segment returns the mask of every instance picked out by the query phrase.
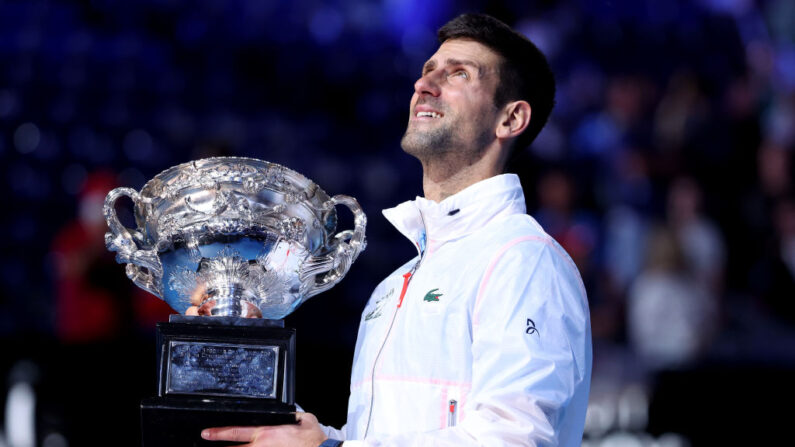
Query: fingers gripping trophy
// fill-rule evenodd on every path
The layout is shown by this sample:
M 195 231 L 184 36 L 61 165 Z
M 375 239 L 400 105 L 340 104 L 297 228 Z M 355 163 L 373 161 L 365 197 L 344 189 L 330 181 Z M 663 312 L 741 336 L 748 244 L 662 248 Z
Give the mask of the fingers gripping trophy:
M 294 388 L 295 330 L 285 327 L 282 319 L 311 297 L 330 288 L 342 279 L 365 246 L 366 217 L 355 199 L 341 195 L 330 197 L 308 178 L 277 164 L 249 158 L 220 157 L 194 161 L 169 168 L 147 182 L 139 193 L 131 188 L 116 188 L 107 195 L 103 211 L 110 231 L 105 235 L 107 248 L 117 253 L 117 262 L 126 264 L 126 275 L 138 286 L 165 300 L 177 313 L 166 323 L 158 323 L 158 396 L 142 401 L 142 434 L 144 447 L 201 445 L 200 432 L 203 427 L 226 425 L 271 425 L 295 422 Z M 114 203 L 123 195 L 133 200 L 136 229 L 126 228 L 118 219 Z M 345 205 L 354 215 L 354 229 L 336 233 L 336 205 Z M 190 307 L 198 316 L 183 315 Z

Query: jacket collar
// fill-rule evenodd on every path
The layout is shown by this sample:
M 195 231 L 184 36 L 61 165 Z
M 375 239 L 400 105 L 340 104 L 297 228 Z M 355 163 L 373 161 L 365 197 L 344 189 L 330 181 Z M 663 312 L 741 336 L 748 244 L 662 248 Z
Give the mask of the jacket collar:
M 438 203 L 421 197 L 403 203 L 393 208 L 383 210 L 383 215 L 403 234 L 413 242 L 421 255 L 428 246 L 432 250 L 442 244 L 465 236 L 481 228 L 495 219 L 514 214 L 526 214 L 525 200 L 519 179 L 515 174 L 502 174 L 476 183 L 449 197 Z

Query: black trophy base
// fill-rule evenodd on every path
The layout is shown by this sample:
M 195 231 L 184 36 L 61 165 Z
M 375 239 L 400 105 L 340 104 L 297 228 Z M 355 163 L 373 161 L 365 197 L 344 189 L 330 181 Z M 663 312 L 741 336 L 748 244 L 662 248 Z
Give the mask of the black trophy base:
M 277 402 L 257 402 L 221 399 L 205 399 L 185 397 L 173 397 L 165 396 L 144 399 L 141 404 L 142 428 L 142 439 L 144 447 L 200 447 L 241 445 L 240 443 L 212 442 L 203 440 L 200 435 L 204 428 L 230 426 L 255 426 L 292 424 L 296 423 L 295 414 L 295 406 Z
M 142 447 L 184 447 L 241 445 L 238 443 L 204 441 L 200 436 L 202 429 L 215 427 L 296 424 L 294 397 L 295 329 L 284 328 L 282 321 L 228 317 L 191 317 L 173 315 L 168 323 L 157 323 L 159 373 L 158 396 L 143 400 L 141 404 Z

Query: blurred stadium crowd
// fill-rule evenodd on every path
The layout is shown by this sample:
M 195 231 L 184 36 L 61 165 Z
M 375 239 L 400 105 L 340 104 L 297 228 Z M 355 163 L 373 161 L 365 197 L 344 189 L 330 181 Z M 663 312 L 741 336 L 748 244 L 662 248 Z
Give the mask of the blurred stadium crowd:
M 542 1 L 260 0 L 0 1 L 0 193 L 4 209 L 0 223 L 0 338 L 4 353 L 0 369 L 8 379 L 0 446 L 85 446 L 115 437 L 115 445 L 137 445 L 137 401 L 154 392 L 154 322 L 167 319 L 168 310 L 159 300 L 133 288 L 104 246 L 101 208 L 106 192 L 116 186 L 141 187 L 146 180 L 174 164 L 212 155 L 249 156 L 284 164 L 316 181 L 326 192 L 357 196 L 370 218 L 369 247 L 340 286 L 314 299 L 287 320 L 299 330 L 298 401 L 332 424 L 344 421 L 349 365 L 360 311 L 375 284 L 414 251 L 380 216 L 380 210 L 420 194 L 420 166 L 398 148 L 413 84 L 425 59 L 436 49 L 435 29 L 459 12 L 478 11 L 493 14 L 530 36 L 548 55 L 558 79 L 557 108 L 538 141 L 513 164 L 526 190 L 529 212 L 566 248 L 581 270 L 589 294 L 594 337 L 594 376 L 584 446 L 653 446 L 718 445 L 748 433 L 778 434 L 772 403 L 793 404 L 789 381 L 795 371 L 795 202 L 792 159 L 795 146 L 795 3 L 790 0 L 588 0 Z M 343 366 L 318 378 L 319 365 L 331 361 Z M 35 411 L 23 404 L 35 398 Z

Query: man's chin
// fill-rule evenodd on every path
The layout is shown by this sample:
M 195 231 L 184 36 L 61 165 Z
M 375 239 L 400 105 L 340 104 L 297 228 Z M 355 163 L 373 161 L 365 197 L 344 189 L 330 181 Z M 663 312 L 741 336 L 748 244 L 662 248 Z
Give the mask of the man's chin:
M 428 141 L 427 137 L 418 135 L 415 133 L 407 131 L 401 139 L 401 147 L 403 151 L 411 155 L 418 156 L 428 152 Z
M 405 152 L 417 156 L 424 154 L 430 154 L 442 152 L 455 146 L 453 143 L 455 139 L 450 122 L 441 122 L 430 124 L 432 123 L 425 123 L 409 122 L 407 129 L 401 141 L 401 145 Z

